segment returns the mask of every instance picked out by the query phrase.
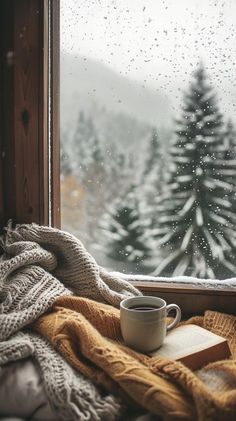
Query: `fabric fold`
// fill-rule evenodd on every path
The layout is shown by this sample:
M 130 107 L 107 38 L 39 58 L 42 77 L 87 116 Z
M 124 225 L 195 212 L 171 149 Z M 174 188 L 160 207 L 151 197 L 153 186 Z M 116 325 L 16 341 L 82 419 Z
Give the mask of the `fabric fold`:
M 78 239 L 71 234 L 49 227 L 34 224 L 26 225 L 17 225 L 15 229 L 7 228 L 3 243 L 3 247 L 6 253 L 11 256 L 16 256 L 13 260 L 8 262 L 0 268 L 0 277 L 4 276 L 4 272 L 9 273 L 20 265 L 25 265 L 37 262 L 40 266 L 45 267 L 45 264 L 50 265 L 50 269 L 46 268 L 56 278 L 60 281 L 76 295 L 83 296 L 99 301 L 106 302 L 113 305 L 118 306 L 121 299 L 127 296 L 140 295 L 142 294 L 129 282 L 122 279 L 115 275 L 111 275 L 104 269 L 100 267 Z
M 144 408 L 166 420 L 189 420 L 212 421 L 225 419 L 235 421 L 236 405 L 236 356 L 234 352 L 236 341 L 235 327 L 236 317 L 224 315 L 214 312 L 206 312 L 205 317 L 196 318 L 197 323 L 209 328 L 212 332 L 218 328 L 218 333 L 228 338 L 234 360 L 229 360 L 213 363 L 195 373 L 179 362 L 160 358 L 152 358 L 131 350 L 123 344 L 120 330 L 119 311 L 111 306 L 80 297 L 61 297 L 54 303 L 52 311 L 39 318 L 32 326 L 34 330 L 47 338 L 52 344 L 74 368 L 80 371 L 98 385 L 103 384 L 107 389 L 117 393 L 117 387 Z M 209 369 L 215 380 L 215 385 L 208 387 Z M 223 384 L 224 383 L 229 386 L 224 389 Z
M 90 297 L 96 300 L 118 306 L 121 299 L 127 296 L 140 295 L 140 292 L 129 283 L 111 275 L 98 266 L 96 262 L 84 247 L 80 241 L 70 234 L 50 227 L 42 227 L 35 224 L 19 225 L 14 229 L 7 227 L 5 235 L 1 238 L 1 246 L 4 252 L 0 259 L 0 366 L 11 361 L 16 361 L 33 355 L 39 365 L 44 382 L 45 391 L 52 406 L 57 412 L 58 418 L 66 421 L 89 420 L 115 420 L 123 410 L 121 400 L 109 393 L 105 394 L 89 380 L 79 372 L 75 372 L 65 360 L 51 346 L 48 341 L 39 336 L 27 331 L 28 326 L 51 309 L 56 298 L 73 294 Z

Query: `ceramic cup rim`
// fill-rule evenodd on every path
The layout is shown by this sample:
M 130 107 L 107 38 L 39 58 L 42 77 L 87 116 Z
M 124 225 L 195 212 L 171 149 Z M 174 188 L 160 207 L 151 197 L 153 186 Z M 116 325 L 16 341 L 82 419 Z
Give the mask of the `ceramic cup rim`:
M 162 305 L 157 308 L 148 311 L 148 315 L 149 314 L 153 314 L 162 310 L 166 308 L 167 304 L 165 300 L 159 297 L 153 296 L 139 296 L 137 297 L 131 297 L 123 299 L 120 303 L 120 309 L 124 310 L 134 315 L 135 314 L 143 314 L 143 313 L 147 314 L 147 312 L 142 311 L 133 309 L 127 306 L 130 304 L 132 307 L 132 302 L 135 306 L 137 303 L 137 307 L 140 304 L 144 305 L 145 301 L 147 305 L 153 304 L 156 302 L 162 303 Z M 149 299 L 153 302 L 152 303 L 148 302 L 148 298 Z

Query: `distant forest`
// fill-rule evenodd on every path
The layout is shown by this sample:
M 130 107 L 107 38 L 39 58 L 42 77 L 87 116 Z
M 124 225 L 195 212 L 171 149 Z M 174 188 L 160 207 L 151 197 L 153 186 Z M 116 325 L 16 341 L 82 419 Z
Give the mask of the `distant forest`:
M 236 132 L 232 122 L 222 115 L 218 101 L 202 64 L 196 70 L 188 90 L 184 91 L 180 116 L 174 122 L 174 129 L 169 130 L 142 124 L 122 114 L 113 115 L 113 121 L 102 130 L 97 126 L 92 114 L 80 110 L 75 128 L 62 127 L 61 155 L 62 226 L 80 238 L 95 256 L 99 263 L 112 269 L 126 272 L 172 276 L 188 275 L 204 278 L 214 278 L 223 279 L 236 274 Z M 121 142 L 117 141 L 119 130 Z

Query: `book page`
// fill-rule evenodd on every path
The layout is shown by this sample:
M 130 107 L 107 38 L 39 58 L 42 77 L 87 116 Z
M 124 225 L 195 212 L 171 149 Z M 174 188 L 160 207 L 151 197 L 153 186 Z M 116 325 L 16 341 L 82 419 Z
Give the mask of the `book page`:
M 148 355 L 155 356 L 161 356 L 174 359 L 178 359 L 185 356 L 190 355 L 203 349 L 207 348 L 225 340 L 225 339 L 208 331 L 207 330 L 195 325 L 187 325 L 178 327 L 168 333 L 162 346 L 157 350 Z

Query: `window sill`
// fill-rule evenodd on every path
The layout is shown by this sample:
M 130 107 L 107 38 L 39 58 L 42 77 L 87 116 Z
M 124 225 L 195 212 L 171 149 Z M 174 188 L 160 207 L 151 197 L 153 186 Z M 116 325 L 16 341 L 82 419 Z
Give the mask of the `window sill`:
M 160 282 L 153 282 L 131 281 L 144 295 L 150 295 L 159 296 L 169 303 L 175 303 L 179 305 L 185 317 L 195 314 L 202 314 L 207 310 L 212 310 L 236 315 L 236 288 L 223 286 L 215 288 L 197 285 L 186 285 L 186 283 L 172 284 L 168 284 Z
M 192 315 L 202 314 L 207 310 L 212 310 L 236 315 L 236 278 L 221 281 L 205 280 L 201 280 L 196 278 L 182 277 L 182 282 L 180 282 L 181 277 L 179 278 L 174 278 L 154 277 L 138 275 L 128 275 L 115 272 L 115 274 L 129 281 L 141 291 L 145 295 L 159 296 L 169 303 L 176 303 L 181 307 L 184 317 L 188 317 Z

